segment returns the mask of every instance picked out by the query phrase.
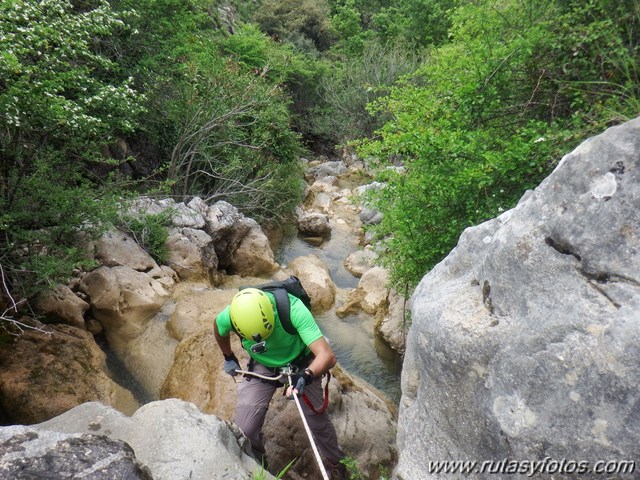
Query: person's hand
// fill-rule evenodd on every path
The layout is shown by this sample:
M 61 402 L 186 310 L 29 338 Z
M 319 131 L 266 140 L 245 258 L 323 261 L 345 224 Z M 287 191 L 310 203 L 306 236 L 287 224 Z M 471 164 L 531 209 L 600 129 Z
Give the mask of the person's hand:
M 303 373 L 294 375 L 291 378 L 291 384 L 287 389 L 286 394 L 287 398 L 291 399 L 293 394 L 302 395 L 304 390 L 304 387 L 312 382 L 313 378 L 313 375 L 309 369 L 305 369 Z
M 239 361 L 233 352 L 230 356 L 224 355 L 224 359 L 223 370 L 228 374 L 235 377 L 238 373 L 235 371 L 240 369 Z

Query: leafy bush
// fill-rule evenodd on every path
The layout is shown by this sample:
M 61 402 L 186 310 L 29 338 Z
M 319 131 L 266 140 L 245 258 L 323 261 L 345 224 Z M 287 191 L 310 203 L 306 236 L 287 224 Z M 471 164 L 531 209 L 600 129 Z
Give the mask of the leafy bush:
M 171 226 L 171 220 L 174 213 L 170 208 L 158 214 L 146 214 L 134 217 L 128 215 L 120 216 L 117 222 L 118 227 L 127 233 L 160 265 L 165 264 L 168 257 L 168 251 L 166 242 L 168 237 L 168 227 Z
M 146 160 L 157 168 L 154 176 L 155 188 L 180 198 L 198 195 L 209 201 L 226 199 L 251 216 L 262 218 L 289 214 L 300 195 L 297 160 L 302 150 L 298 136 L 291 131 L 290 101 L 284 91 L 284 82 L 291 85 L 304 78 L 307 72 L 301 58 L 290 48 L 277 45 L 253 26 L 238 24 L 231 35 L 217 29 L 218 19 L 209 13 L 210 3 L 201 0 L 125 1 L 119 1 L 119 8 L 136 9 L 137 15 L 131 20 L 138 31 L 135 46 L 130 46 L 125 36 L 120 42 L 127 53 L 125 65 L 132 70 L 146 95 L 148 116 L 136 140 L 154 147 L 142 149 L 154 156 Z
M 280 87 L 250 70 L 245 72 L 232 63 L 224 62 L 212 51 L 195 58 L 190 67 L 190 77 L 181 84 L 174 100 L 167 105 L 170 119 L 178 129 L 178 136 L 168 167 L 168 180 L 173 184 L 173 193 L 181 197 L 200 195 L 206 202 L 225 199 L 256 219 L 281 218 L 291 213 L 301 196 L 299 155 L 302 151 L 298 136 L 290 129 L 290 114 L 287 108 L 288 102 Z
M 401 40 L 414 48 L 440 44 L 446 41 L 451 22 L 448 13 L 461 3 L 459 0 L 402 0 L 392 2 L 389 6 L 382 8 L 372 16 L 372 21 L 378 34 L 382 39 L 396 41 Z
M 101 156 L 101 148 L 119 134 L 132 131 L 141 111 L 140 97 L 131 87 L 131 81 L 118 74 L 116 64 L 100 50 L 105 46 L 101 40 L 126 29 L 123 20 L 111 10 L 107 2 L 97 1 L 77 7 L 65 0 L 9 0 L 0 5 L 0 112 L 4 126 L 0 133 L 0 212 L 0 261 L 2 265 L 3 294 L 27 298 L 67 276 L 85 258 L 78 246 L 78 235 L 98 233 L 102 220 L 113 214 L 115 202 L 106 173 L 117 165 Z
M 335 144 L 344 144 L 355 138 L 372 135 L 377 128 L 381 126 L 388 117 L 385 112 L 378 110 L 373 116 L 367 109 L 367 105 L 388 92 L 391 85 L 402 76 L 415 71 L 419 64 L 417 56 L 398 45 L 383 45 L 375 41 L 369 41 L 363 46 L 361 54 L 356 56 L 344 56 L 332 63 L 331 68 L 326 68 L 318 80 L 318 93 L 321 99 L 310 116 L 312 133 L 328 139 Z
M 525 190 L 536 186 L 549 172 L 561 155 L 596 129 L 601 129 L 613 118 L 623 118 L 624 114 L 610 115 L 613 111 L 630 114 L 638 103 L 638 38 L 637 17 L 624 17 L 622 10 L 638 11 L 636 1 L 619 8 L 607 8 L 608 2 L 529 2 L 485 0 L 460 7 L 451 14 L 450 42 L 432 50 L 422 69 L 393 88 L 389 95 L 372 106 L 372 111 L 393 116 L 378 132 L 378 138 L 360 142 L 360 155 L 380 160 L 380 178 L 388 183 L 375 200 L 385 216 L 377 231 L 387 248 L 382 262 L 390 268 L 393 282 L 399 287 L 416 284 L 422 276 L 451 250 L 463 229 L 492 217 L 513 206 Z M 400 173 L 385 168 L 394 161 L 403 161 L 405 169 Z
M 252 20 L 259 25 L 262 31 L 280 41 L 292 43 L 308 53 L 327 51 L 333 42 L 333 33 L 330 28 L 329 17 L 329 9 L 325 0 L 263 0 L 255 11 Z

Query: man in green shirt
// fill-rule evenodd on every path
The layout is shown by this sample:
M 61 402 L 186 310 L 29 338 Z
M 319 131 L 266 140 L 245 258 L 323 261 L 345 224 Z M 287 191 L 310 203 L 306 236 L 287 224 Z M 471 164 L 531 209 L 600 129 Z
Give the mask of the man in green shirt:
M 230 333 L 234 330 L 241 338 L 243 346 L 250 356 L 249 370 L 259 375 L 277 377 L 279 368 L 292 364 L 298 368 L 298 373 L 292 377 L 292 383 L 286 394 L 304 394 L 313 405 L 318 406 L 324 402 L 320 379 L 336 364 L 336 357 L 317 325 L 311 313 L 301 300 L 292 295 L 288 295 L 290 303 L 290 320 L 298 334 L 289 334 L 282 325 L 277 311 L 275 298 L 271 293 L 248 287 L 235 295 L 230 305 L 218 314 L 214 323 L 214 335 L 225 358 L 224 371 L 235 377 L 240 366 L 231 348 Z M 262 428 L 270 401 L 277 388 L 284 385 L 278 381 L 263 380 L 247 375 L 238 388 L 238 401 L 236 407 L 236 423 L 251 442 L 253 452 L 258 461 L 264 461 L 265 451 L 262 436 Z M 338 444 L 336 432 L 326 412 L 316 413 L 304 402 L 302 408 L 317 445 L 324 458 L 327 469 L 335 479 L 347 478 L 345 467 L 340 462 L 345 456 Z

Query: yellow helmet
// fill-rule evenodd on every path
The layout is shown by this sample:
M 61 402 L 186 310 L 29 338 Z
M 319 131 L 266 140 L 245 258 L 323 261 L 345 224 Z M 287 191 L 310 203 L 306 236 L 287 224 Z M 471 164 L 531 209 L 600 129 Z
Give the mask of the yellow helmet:
M 243 338 L 259 342 L 269 337 L 273 331 L 275 322 L 273 307 L 267 295 L 261 290 L 254 288 L 246 288 L 237 293 L 233 298 L 230 305 L 230 316 L 232 324 L 236 332 Z

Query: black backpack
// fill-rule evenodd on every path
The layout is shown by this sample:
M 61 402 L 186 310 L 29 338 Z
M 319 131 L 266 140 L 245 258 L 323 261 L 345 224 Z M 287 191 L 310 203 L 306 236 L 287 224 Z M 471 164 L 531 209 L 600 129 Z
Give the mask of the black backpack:
M 256 288 L 269 293 L 273 294 L 275 298 L 277 311 L 282 325 L 286 332 L 292 335 L 297 335 L 297 331 L 291 322 L 290 313 L 290 302 L 287 293 L 299 298 L 308 309 L 311 310 L 311 300 L 308 294 L 305 290 L 297 276 L 291 276 L 287 279 L 282 281 L 276 281 L 254 286 L 242 286 L 238 289 L 242 290 L 246 288 Z

